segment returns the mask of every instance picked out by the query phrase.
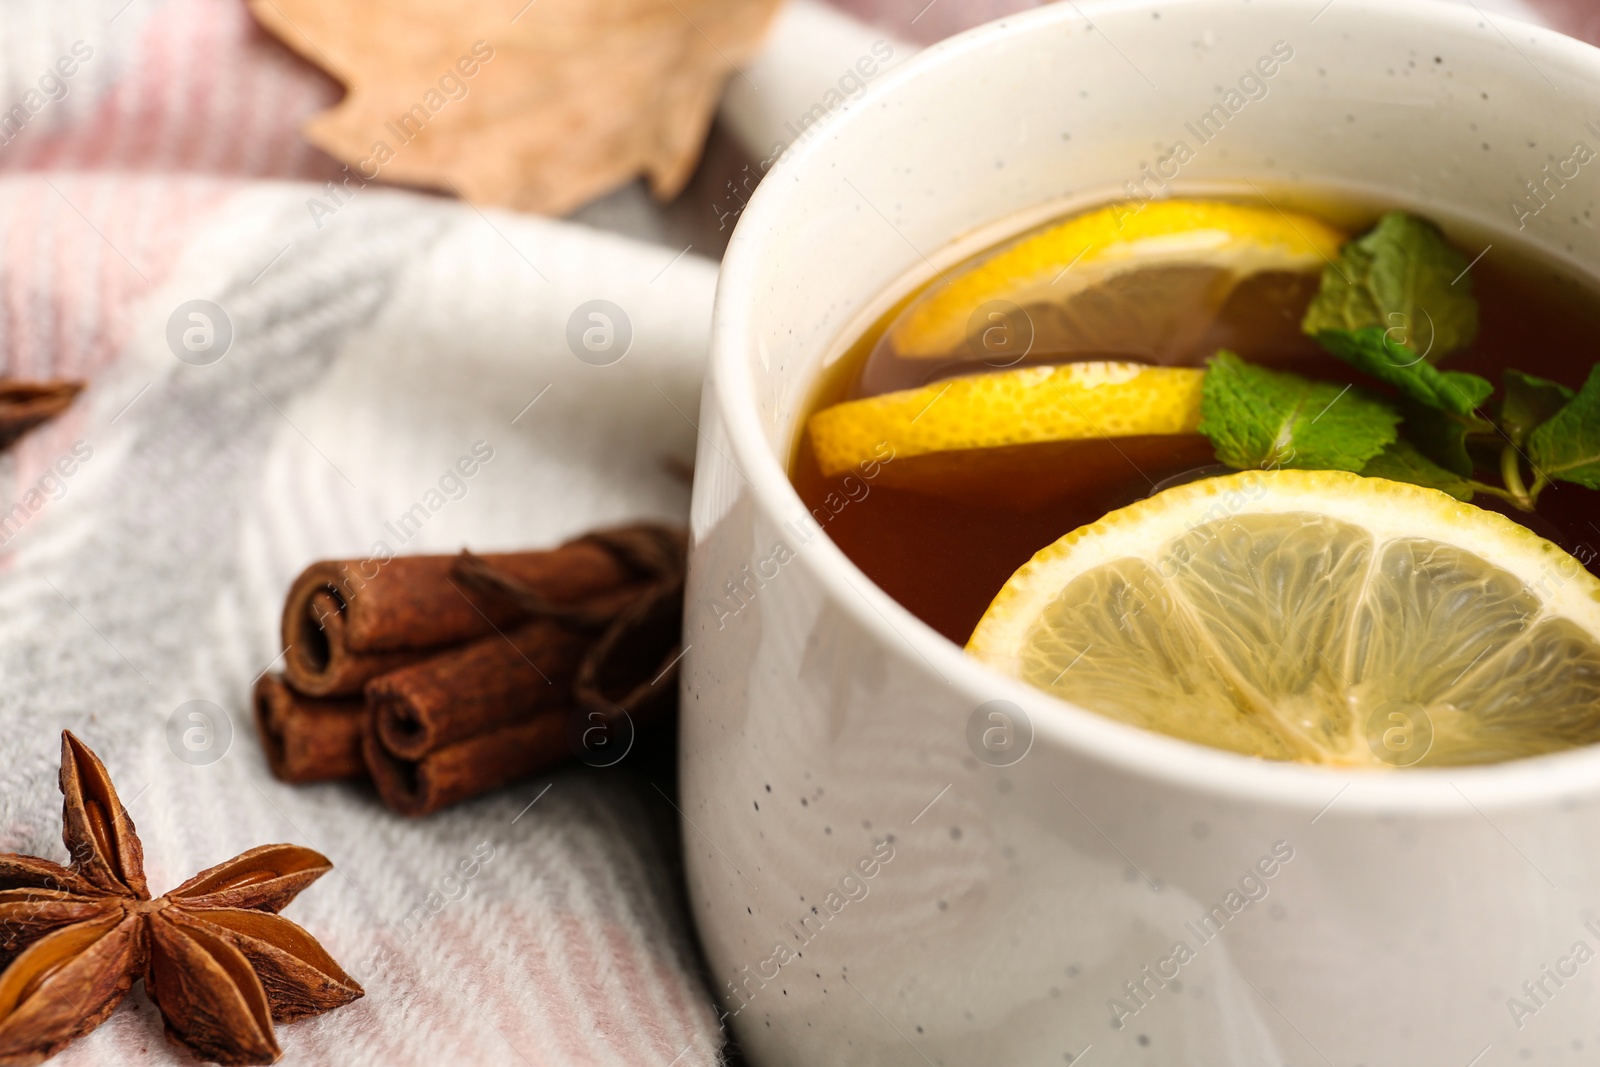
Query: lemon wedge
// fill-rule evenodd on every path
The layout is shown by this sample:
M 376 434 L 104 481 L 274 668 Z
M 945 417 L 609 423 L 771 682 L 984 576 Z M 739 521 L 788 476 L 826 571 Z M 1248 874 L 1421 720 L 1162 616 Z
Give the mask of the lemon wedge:
M 1207 201 L 1167 200 L 1132 208 L 1120 204 L 1092 211 L 1017 242 L 929 290 L 906 310 L 889 334 L 893 349 L 903 357 L 938 357 L 964 352 L 969 340 L 995 321 L 990 302 L 1003 301 L 1028 313 L 1030 329 L 1042 337 L 1033 347 L 1063 353 L 1150 355 L 1172 343 L 1174 332 L 1204 328 L 1240 280 L 1261 272 L 1315 273 L 1335 257 L 1346 236 L 1312 216 L 1260 206 Z
M 1374 768 L 1475 764 L 1531 756 L 1600 740 L 1600 583 L 1577 559 L 1516 523 L 1433 490 L 1336 471 L 1248 472 L 1179 486 L 1108 515 L 1041 550 L 1004 585 L 968 642 L 972 655 L 1093 712 L 1202 744 L 1269 759 Z
M 880 446 L 887 443 L 896 459 L 930 453 L 1093 438 L 1194 433 L 1200 420 L 1202 368 L 1154 367 L 1134 363 L 1088 362 L 1050 366 L 1034 366 L 947 379 L 925 386 L 837 404 L 813 414 L 806 426 L 822 473 L 830 477 L 881 456 Z

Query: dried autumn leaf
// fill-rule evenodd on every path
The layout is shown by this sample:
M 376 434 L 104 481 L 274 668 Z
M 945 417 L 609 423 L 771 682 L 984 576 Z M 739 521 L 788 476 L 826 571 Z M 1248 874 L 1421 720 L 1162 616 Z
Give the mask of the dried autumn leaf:
M 656 196 L 667 200 L 683 188 L 695 166 L 722 86 L 736 65 L 752 55 L 780 0 L 352 0 L 332 5 L 321 0 L 249 0 L 254 15 L 284 42 L 346 84 L 349 93 L 338 106 L 313 118 L 304 131 L 309 139 L 368 180 L 375 178 L 457 191 L 470 201 L 550 214 L 565 213 L 644 173 Z

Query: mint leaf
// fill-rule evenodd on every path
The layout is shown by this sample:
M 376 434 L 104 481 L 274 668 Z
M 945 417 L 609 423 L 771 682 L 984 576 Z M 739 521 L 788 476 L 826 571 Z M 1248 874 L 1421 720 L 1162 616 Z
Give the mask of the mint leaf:
M 1600 365 L 1596 365 L 1577 394 L 1553 416 L 1533 430 L 1528 439 L 1529 457 L 1537 472 L 1549 479 L 1575 483 L 1592 489 L 1600 488 Z
M 1317 341 L 1337 356 L 1373 377 L 1395 387 L 1405 396 L 1419 403 L 1463 416 L 1469 416 L 1494 392 L 1492 382 L 1471 373 L 1440 370 L 1409 349 L 1397 343 L 1389 332 L 1374 326 L 1354 331 L 1324 330 L 1314 334 Z
M 1458 475 L 1468 477 L 1474 472 L 1475 464 L 1467 448 L 1468 424 L 1458 416 L 1410 401 L 1403 401 L 1401 407 L 1403 415 L 1405 437 L 1422 453 L 1431 460 Z
M 1513 444 L 1520 448 L 1535 428 L 1555 415 L 1575 396 L 1574 391 L 1564 385 L 1513 370 L 1506 370 L 1503 375 L 1503 386 L 1505 394 L 1500 413 L 1500 425 Z
M 1301 327 L 1313 337 L 1327 331 L 1358 331 L 1373 327 L 1389 331 L 1390 340 L 1434 361 L 1471 343 L 1478 329 L 1478 309 L 1466 271 L 1469 263 L 1430 221 L 1400 212 L 1385 214 L 1371 230 L 1342 247 L 1338 261 L 1324 269 L 1319 293 L 1311 302 Z
M 1407 441 L 1401 440 L 1391 444 L 1366 464 L 1360 472 L 1363 476 L 1384 478 L 1440 490 L 1462 501 L 1470 501 L 1474 493 L 1468 481 L 1430 460 Z
M 1348 386 L 1343 388 L 1248 364 L 1232 352 L 1218 351 L 1203 381 L 1200 431 L 1211 440 L 1219 461 L 1240 469 L 1280 467 L 1358 471 L 1396 437 L 1399 414 L 1388 405 Z

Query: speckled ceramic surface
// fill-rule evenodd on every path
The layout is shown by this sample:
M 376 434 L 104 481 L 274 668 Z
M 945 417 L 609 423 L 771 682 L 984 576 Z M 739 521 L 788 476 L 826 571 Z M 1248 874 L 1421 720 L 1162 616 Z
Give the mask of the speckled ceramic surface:
M 1573 160 L 1575 145 L 1600 146 L 1600 51 L 1467 8 L 1394 0 L 1196 0 L 1180 4 L 1056 5 L 982 28 L 916 58 L 783 157 L 744 213 L 723 265 L 697 467 L 682 736 L 683 814 L 692 907 L 730 1027 L 752 1062 L 763 1066 L 1114 1064 L 1175 1066 L 1590 1064 L 1600 1053 L 1600 754 L 1594 749 L 1483 769 L 1359 776 L 1253 762 L 1122 727 L 991 674 L 889 600 L 837 551 L 789 487 L 783 470 L 810 383 L 875 299 L 965 233 L 1033 218 L 1069 202 L 1124 195 L 1149 172 L 1187 183 L 1252 181 L 1273 197 L 1304 181 L 1345 186 L 1426 211 L 1485 244 L 1528 240 L 1594 274 L 1600 251 L 1592 220 L 1598 178 Z M 980 743 L 997 700 L 1018 732 L 1006 755 Z M 1524 183 L 1561 173 L 1537 199 Z

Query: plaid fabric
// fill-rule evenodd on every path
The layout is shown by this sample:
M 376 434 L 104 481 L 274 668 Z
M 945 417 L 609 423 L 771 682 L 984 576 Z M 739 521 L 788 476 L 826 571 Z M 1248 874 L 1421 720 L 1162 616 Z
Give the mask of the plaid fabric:
M 144 838 L 151 884 L 158 892 L 254 844 L 290 840 L 325 852 L 337 868 L 289 909 L 366 986 L 368 996 L 338 1013 L 279 1028 L 288 1063 L 699 1065 L 720 1063 L 723 1038 L 696 960 L 679 889 L 671 762 L 642 749 L 613 770 L 567 769 L 417 823 L 388 814 L 365 786 L 286 787 L 269 777 L 248 717 L 248 688 L 278 653 L 277 615 L 290 578 L 315 557 L 364 556 L 479 441 L 494 457 L 397 552 L 548 544 L 600 523 L 687 515 L 687 489 L 666 467 L 693 460 L 695 410 L 716 266 L 701 258 L 571 225 L 476 209 L 438 197 L 369 187 L 341 201 L 322 186 L 343 172 L 295 131 L 340 90 L 261 32 L 238 0 L 12 0 L 0 8 L 0 370 L 9 375 L 86 377 L 92 384 L 71 410 L 0 458 L 0 717 L 11 740 L 0 768 L 0 849 L 59 858 L 58 730 L 71 727 L 104 757 Z M 59 1063 L 186 1063 L 140 991 Z M 608 368 L 579 361 L 565 341 L 569 314 L 595 297 L 619 303 L 633 321 L 633 348 Z M 225 356 L 207 367 L 180 361 L 167 337 L 176 308 L 198 298 L 222 307 L 234 335 Z M 194 699 L 220 709 L 214 762 L 185 762 L 168 725 Z

